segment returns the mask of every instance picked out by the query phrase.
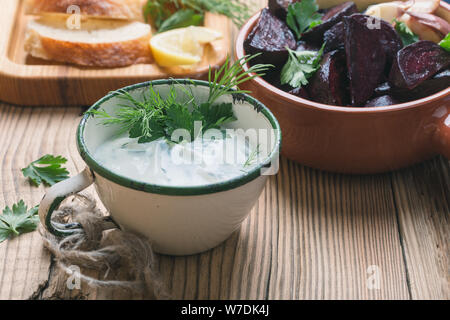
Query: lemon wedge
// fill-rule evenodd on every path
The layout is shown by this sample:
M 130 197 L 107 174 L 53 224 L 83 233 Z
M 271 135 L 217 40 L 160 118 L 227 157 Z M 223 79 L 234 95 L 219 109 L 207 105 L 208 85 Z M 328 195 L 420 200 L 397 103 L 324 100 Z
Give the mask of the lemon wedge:
M 200 62 L 202 58 L 204 49 L 204 45 L 211 42 L 222 38 L 222 34 L 214 30 L 204 27 L 197 27 L 191 26 L 191 27 L 176 29 L 158 34 L 152 37 L 150 44 L 154 58 L 159 65 L 166 67 L 184 65 L 191 65 Z

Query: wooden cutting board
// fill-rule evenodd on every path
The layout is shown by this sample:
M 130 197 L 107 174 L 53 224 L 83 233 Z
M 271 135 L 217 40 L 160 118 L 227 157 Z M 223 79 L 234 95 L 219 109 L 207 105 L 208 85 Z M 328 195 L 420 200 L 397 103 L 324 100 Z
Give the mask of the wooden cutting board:
M 207 14 L 205 18 L 205 26 L 221 32 L 224 36 L 222 40 L 216 41 L 206 49 L 203 61 L 191 69 L 184 69 L 179 67 L 169 68 L 163 68 L 153 64 L 143 64 L 120 68 L 90 68 L 54 63 L 29 56 L 23 49 L 27 22 L 34 17 L 24 15 L 24 0 L 9 0 L 1 2 L 0 20 L 0 100 L 14 104 L 34 106 L 39 105 L 91 105 L 109 92 L 131 84 L 157 79 L 172 78 L 183 78 L 206 79 L 210 65 L 216 69 L 223 64 L 229 52 L 230 44 L 230 21 L 225 17 L 211 14 Z

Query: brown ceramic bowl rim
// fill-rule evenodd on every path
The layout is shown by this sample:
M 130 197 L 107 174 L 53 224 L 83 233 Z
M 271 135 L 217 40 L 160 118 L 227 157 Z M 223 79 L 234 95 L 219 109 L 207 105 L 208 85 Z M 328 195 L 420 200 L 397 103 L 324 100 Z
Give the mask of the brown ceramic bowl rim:
M 305 107 L 317 110 L 317 109 L 335 112 L 341 112 L 357 114 L 375 113 L 392 112 L 416 108 L 429 103 L 444 99 L 445 97 L 450 96 L 450 87 L 432 95 L 424 98 L 404 103 L 381 107 L 348 107 L 328 105 L 315 102 L 292 95 L 272 85 L 260 77 L 250 80 L 255 82 L 268 93 L 276 96 L 284 100 L 289 102 L 296 107 Z M 236 41 L 235 54 L 237 59 L 243 58 L 245 54 L 243 43 L 254 26 L 261 12 L 260 10 L 246 22 L 240 30 Z M 249 70 L 247 64 L 243 66 L 245 71 Z M 447 10 L 450 7 L 446 7 Z

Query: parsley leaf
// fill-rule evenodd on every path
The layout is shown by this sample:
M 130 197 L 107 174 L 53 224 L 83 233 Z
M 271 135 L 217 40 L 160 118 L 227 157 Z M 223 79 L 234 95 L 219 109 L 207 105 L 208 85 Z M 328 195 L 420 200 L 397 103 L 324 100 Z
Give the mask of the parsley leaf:
M 443 40 L 439 42 L 439 45 L 447 51 L 449 51 L 450 53 L 450 33 L 448 33 Z
M 14 236 L 18 236 L 18 235 L 36 230 L 39 222 L 38 211 L 38 206 L 33 207 L 29 211 L 23 200 L 20 200 L 18 203 L 13 205 L 11 210 L 8 206 L 3 210 L 3 214 L 0 217 L 0 243 Z
M 217 104 L 212 107 L 207 103 L 203 103 L 197 108 L 197 112 L 199 112 L 205 124 L 203 127 L 203 130 L 206 131 L 210 129 L 218 129 L 224 124 L 236 121 L 238 119 L 234 115 L 233 111 L 233 107 L 232 103 L 227 103 Z
M 191 112 L 186 105 L 178 104 L 173 104 L 167 108 L 166 112 L 167 118 L 165 124 L 167 128 L 167 136 L 169 140 L 172 136 L 173 132 L 178 129 L 183 129 L 188 131 L 192 140 L 195 139 L 194 134 L 195 125 L 195 121 L 202 121 L 202 120 L 198 113 Z M 178 140 L 173 142 L 179 142 Z
M 69 173 L 66 168 L 62 167 L 61 168 L 61 164 L 65 164 L 68 160 L 60 156 L 46 155 L 33 162 L 27 167 L 22 169 L 23 175 L 29 179 L 32 185 L 38 186 L 42 183 L 49 186 L 53 185 L 58 182 L 62 181 L 69 178 Z
M 319 8 L 315 0 L 303 0 L 300 2 L 296 2 L 288 6 L 288 11 L 286 20 L 287 24 L 295 33 L 298 39 L 300 39 L 302 33 L 315 26 L 316 26 L 322 22 L 321 20 L 322 16 L 318 11 Z
M 415 34 L 412 31 L 405 23 L 394 19 L 393 22 L 395 22 L 395 29 L 399 35 L 402 41 L 404 46 L 407 46 L 416 42 L 419 41 L 419 37 Z
M 288 60 L 281 72 L 281 84 L 288 84 L 295 89 L 308 84 L 308 80 L 320 67 L 320 63 L 323 53 L 325 43 L 318 52 L 312 51 L 294 51 L 288 48 L 289 56 Z

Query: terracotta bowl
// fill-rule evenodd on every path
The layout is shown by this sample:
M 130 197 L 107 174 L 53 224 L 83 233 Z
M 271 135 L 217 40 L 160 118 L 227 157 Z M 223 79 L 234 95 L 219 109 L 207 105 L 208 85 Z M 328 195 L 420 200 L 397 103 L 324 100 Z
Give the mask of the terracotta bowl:
M 241 85 L 241 89 L 250 90 L 252 95 L 267 106 L 275 115 L 280 123 L 283 134 L 283 142 L 282 153 L 287 157 L 304 165 L 324 170 L 343 173 L 362 174 L 378 173 L 394 170 L 420 162 L 439 154 L 445 155 L 450 160 L 450 87 L 427 98 L 391 106 L 363 108 L 339 107 L 317 103 L 291 95 L 279 89 L 260 78 L 256 78 Z M 259 17 L 259 12 L 245 24 L 238 35 L 235 56 L 240 59 L 245 55 L 243 43 L 255 25 Z

